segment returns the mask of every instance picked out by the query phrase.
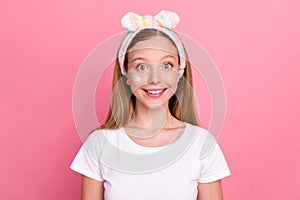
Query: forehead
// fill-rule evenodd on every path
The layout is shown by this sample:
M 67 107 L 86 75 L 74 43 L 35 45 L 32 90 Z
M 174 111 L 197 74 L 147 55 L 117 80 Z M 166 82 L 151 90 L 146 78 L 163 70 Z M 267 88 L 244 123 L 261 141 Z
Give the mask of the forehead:
M 142 41 L 141 41 L 135 44 L 128 52 L 134 53 L 135 52 L 140 52 L 140 53 L 144 50 L 154 50 L 166 52 L 166 53 L 177 54 L 177 50 L 173 43 L 168 39 L 164 37 L 158 36 Z

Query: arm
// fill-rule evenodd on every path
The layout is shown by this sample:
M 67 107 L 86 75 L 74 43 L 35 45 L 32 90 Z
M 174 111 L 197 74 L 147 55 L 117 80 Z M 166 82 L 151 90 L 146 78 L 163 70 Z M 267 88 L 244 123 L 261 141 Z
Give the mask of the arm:
M 222 191 L 221 180 L 218 180 L 213 182 L 207 183 L 198 183 L 198 200 L 223 200 L 223 195 Z
M 83 175 L 82 178 L 82 189 L 81 200 L 104 200 L 104 189 L 103 182 L 95 180 Z

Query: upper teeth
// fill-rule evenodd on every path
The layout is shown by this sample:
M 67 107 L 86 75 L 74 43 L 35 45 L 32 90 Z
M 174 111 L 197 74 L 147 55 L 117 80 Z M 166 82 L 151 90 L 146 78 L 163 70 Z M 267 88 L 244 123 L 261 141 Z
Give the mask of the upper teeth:
M 162 92 L 164 90 L 147 90 L 149 93 L 154 94 L 158 94 Z

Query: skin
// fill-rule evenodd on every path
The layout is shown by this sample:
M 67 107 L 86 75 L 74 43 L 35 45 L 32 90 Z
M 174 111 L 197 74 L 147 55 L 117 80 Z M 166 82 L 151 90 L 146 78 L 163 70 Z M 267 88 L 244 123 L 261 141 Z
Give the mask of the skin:
M 82 186 L 81 199 L 84 200 L 104 200 L 104 185 L 102 181 L 99 181 L 95 180 L 83 175 L 82 178 Z
M 184 128 L 184 123 L 178 120 L 172 116 L 168 108 L 168 101 L 176 91 L 179 79 L 179 73 L 178 59 L 175 46 L 168 40 L 162 37 L 158 36 L 148 40 L 139 42 L 134 46 L 128 54 L 128 78 L 127 82 L 136 98 L 136 105 L 132 120 L 126 124 L 124 128 L 131 139 L 140 145 L 150 147 L 163 146 L 172 143 L 178 139 L 183 132 Z M 82 200 L 100 200 L 104 199 L 104 189 L 103 182 L 97 181 L 83 175 L 82 182 Z M 221 180 L 208 183 L 198 183 L 198 200 L 223 200 Z M 162 90 L 165 91 L 158 96 L 149 96 L 148 90 Z M 142 128 L 143 130 L 143 135 L 140 134 Z
M 223 195 L 221 181 L 222 180 L 218 180 L 210 183 L 198 183 L 198 195 L 197 199 L 200 200 L 223 200 Z

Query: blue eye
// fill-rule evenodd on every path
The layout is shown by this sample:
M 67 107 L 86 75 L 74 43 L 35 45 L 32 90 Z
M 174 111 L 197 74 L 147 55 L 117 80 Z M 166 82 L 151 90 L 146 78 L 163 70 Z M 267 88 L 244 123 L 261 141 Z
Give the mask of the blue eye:
M 163 64 L 163 68 L 165 69 L 169 69 L 173 67 L 174 66 L 170 63 L 165 63 L 167 64 Z
M 147 69 L 147 65 L 145 64 L 140 64 L 136 66 L 135 69 L 139 71 L 145 71 Z

